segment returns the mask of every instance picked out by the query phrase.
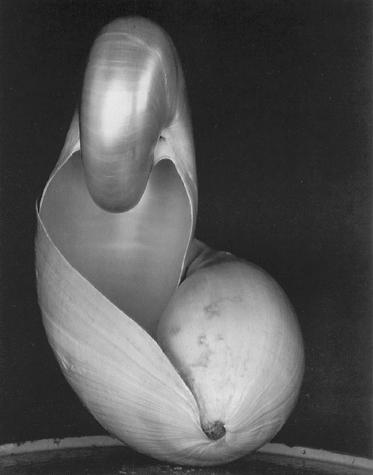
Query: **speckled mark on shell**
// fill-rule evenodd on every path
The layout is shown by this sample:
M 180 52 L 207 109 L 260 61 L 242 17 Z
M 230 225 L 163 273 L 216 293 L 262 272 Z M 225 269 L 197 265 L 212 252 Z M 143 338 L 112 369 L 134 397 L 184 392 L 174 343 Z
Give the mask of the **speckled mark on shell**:
M 205 312 L 208 319 L 209 319 L 221 316 L 220 315 L 219 302 L 220 301 L 215 302 L 205 306 L 204 308 L 204 312 Z
M 201 334 L 198 338 L 197 342 L 199 346 L 200 345 L 205 345 L 206 343 L 206 338 L 207 338 L 205 334 Z
M 203 352 L 195 362 L 190 365 L 193 367 L 208 367 L 210 362 L 210 358 L 213 352 L 212 351 L 208 346 L 204 352 L 203 350 Z
M 206 317 L 209 319 L 221 316 L 222 311 L 221 306 L 222 303 L 226 301 L 227 302 L 237 303 L 242 302 L 242 296 L 240 295 L 233 295 L 235 296 L 223 297 L 207 305 L 205 305 L 203 309 L 206 314 Z
M 181 329 L 180 326 L 174 325 L 169 329 L 169 333 L 171 337 L 174 336 L 175 336 L 179 333 Z

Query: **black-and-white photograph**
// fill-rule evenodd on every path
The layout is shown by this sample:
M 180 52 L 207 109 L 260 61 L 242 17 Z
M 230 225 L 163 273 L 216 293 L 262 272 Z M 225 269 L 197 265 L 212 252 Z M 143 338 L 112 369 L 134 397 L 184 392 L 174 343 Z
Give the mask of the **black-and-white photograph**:
M 373 474 L 373 328 L 372 324 L 373 2 L 365 0 L 4 0 L 0 2 L 0 105 L 0 216 L 0 473 L 6 475 L 133 475 L 138 474 L 245 475 Z

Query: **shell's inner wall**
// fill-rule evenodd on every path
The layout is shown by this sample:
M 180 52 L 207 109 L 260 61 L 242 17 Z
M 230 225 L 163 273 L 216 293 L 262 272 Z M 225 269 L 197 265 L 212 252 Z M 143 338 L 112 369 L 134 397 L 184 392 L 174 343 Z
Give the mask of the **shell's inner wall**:
M 91 198 L 86 185 L 80 152 L 76 152 L 58 171 L 49 184 L 42 202 L 40 211 L 41 217 L 52 240 L 72 266 L 118 307 L 150 333 L 154 334 L 157 322 L 178 282 L 186 247 L 188 243 L 191 220 L 189 204 L 183 184 L 172 162 L 166 159 L 160 161 L 153 169 L 144 194 L 139 203 L 132 210 L 122 213 L 112 213 L 99 208 Z

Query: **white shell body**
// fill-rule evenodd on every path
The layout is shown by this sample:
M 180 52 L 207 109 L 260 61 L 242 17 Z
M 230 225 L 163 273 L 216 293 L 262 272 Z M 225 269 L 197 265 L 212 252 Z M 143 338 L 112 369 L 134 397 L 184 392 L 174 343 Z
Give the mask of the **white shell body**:
M 302 339 L 295 314 L 285 294 L 279 286 L 268 274 L 258 267 L 245 261 L 229 256 L 224 259 L 212 260 L 202 265 L 184 280 L 172 297 L 158 324 L 157 340 L 192 391 L 198 404 L 202 428 L 212 438 L 226 437 L 237 449 L 242 444 L 242 451 L 253 445 L 259 446 L 271 439 L 283 425 L 296 400 L 303 373 L 303 352 Z
M 37 213 L 36 264 L 39 302 L 48 339 L 66 378 L 88 409 L 108 432 L 139 451 L 159 459 L 180 464 L 211 465 L 230 461 L 257 448 L 269 439 L 256 436 L 260 425 L 254 416 L 254 428 L 244 400 L 223 438 L 215 441 L 208 438 L 201 428 L 199 409 L 194 395 L 154 338 L 159 320 L 179 285 L 185 271 L 198 266 L 203 245 L 193 239 L 197 205 L 197 192 L 193 142 L 181 69 L 171 42 L 162 30 L 149 22 L 137 18 L 114 22 L 100 36 L 87 69 L 81 116 L 75 115 L 59 160 L 44 190 Z M 280 423 L 275 426 L 277 432 L 294 404 L 303 372 L 302 342 L 299 338 L 294 357 L 283 373 L 291 372 L 293 386 L 292 397 L 276 399 Z M 113 83 L 123 103 L 124 117 L 113 101 L 113 114 L 122 125 L 101 139 L 108 115 L 102 111 L 110 100 L 105 96 Z M 158 67 L 167 72 L 165 84 L 154 71 L 154 56 Z M 134 187 L 117 179 L 128 174 L 138 180 Z M 119 56 L 107 62 L 107 48 L 113 50 L 113 40 Z M 155 90 L 158 95 L 155 103 L 150 96 Z M 137 143 L 143 139 L 146 146 L 138 148 Z M 289 329 L 284 327 L 284 344 Z M 133 53 L 124 57 L 122 49 Z M 139 44 L 151 55 L 143 54 Z M 127 82 L 126 70 L 132 71 Z

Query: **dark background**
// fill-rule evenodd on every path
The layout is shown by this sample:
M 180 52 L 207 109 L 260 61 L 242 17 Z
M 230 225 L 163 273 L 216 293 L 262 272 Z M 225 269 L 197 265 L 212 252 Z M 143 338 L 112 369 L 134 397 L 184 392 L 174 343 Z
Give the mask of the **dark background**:
M 359 0 L 265 1 L 35 1 L 1 0 L 1 75 L 1 222 L 0 413 L 0 443 L 103 432 L 64 381 L 46 340 L 35 294 L 34 261 L 35 203 L 58 157 L 79 96 L 84 63 L 93 40 L 102 26 L 116 17 L 135 13 L 151 18 L 166 29 L 174 41 L 184 67 L 194 127 L 200 194 L 197 236 L 214 247 L 229 250 L 262 266 L 284 286 L 298 313 L 306 346 L 306 373 L 298 405 L 275 441 L 293 445 L 300 445 L 372 457 L 372 329 L 371 320 L 372 130 L 372 2 Z

